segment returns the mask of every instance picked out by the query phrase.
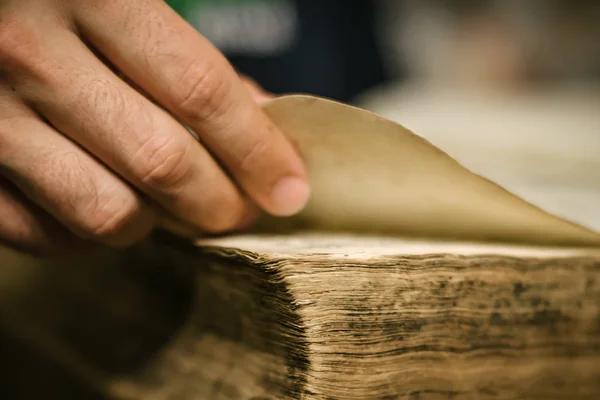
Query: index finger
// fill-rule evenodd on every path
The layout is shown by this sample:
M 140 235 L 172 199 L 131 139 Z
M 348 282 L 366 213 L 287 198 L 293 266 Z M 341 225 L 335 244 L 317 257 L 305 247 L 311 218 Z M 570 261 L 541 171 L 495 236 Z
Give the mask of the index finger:
M 100 2 L 90 0 L 76 3 L 75 17 L 84 35 L 119 69 L 163 106 L 191 127 L 198 135 L 201 141 L 231 173 L 238 184 L 263 210 L 276 215 L 290 215 L 302 208 L 308 199 L 309 191 L 305 169 L 301 160 L 291 144 L 282 133 L 267 117 L 252 99 L 232 67 L 221 53 L 163 2 L 158 0 L 112 1 Z

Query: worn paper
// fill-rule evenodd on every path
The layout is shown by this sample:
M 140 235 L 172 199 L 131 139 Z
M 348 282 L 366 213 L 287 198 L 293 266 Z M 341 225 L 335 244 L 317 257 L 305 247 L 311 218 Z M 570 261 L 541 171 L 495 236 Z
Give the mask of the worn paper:
M 257 230 L 279 232 L 301 228 L 316 230 L 336 230 L 416 237 L 570 245 L 600 245 L 600 234 L 589 229 L 552 215 L 523 200 L 490 181 L 469 171 L 440 149 L 396 123 L 370 112 L 324 99 L 301 95 L 291 95 L 278 98 L 265 104 L 264 111 L 294 142 L 308 167 L 312 192 L 312 196 L 306 208 L 297 216 L 290 218 L 275 218 L 264 216 Z

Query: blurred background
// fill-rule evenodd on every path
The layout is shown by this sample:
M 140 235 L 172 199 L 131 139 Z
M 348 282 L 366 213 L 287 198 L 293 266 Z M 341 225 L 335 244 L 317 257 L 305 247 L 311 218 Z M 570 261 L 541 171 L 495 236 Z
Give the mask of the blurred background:
M 392 81 L 406 81 L 421 78 L 452 81 L 470 85 L 516 86 L 554 82 L 581 82 L 600 79 L 600 5 L 594 0 L 276 0 L 168 0 L 170 4 L 196 28 L 226 54 L 239 71 L 253 77 L 267 89 L 277 93 L 292 92 L 307 92 L 347 101 L 373 86 Z
M 549 211 L 600 231 L 600 1 L 560 0 L 168 0 L 169 4 L 226 54 L 236 68 L 276 94 L 296 92 L 316 94 L 364 107 L 394 120 L 426 138 L 470 168 Z M 143 361 L 147 351 L 168 338 L 169 332 L 181 322 L 183 308 L 162 301 L 187 294 L 186 279 L 175 280 L 164 275 L 168 269 L 161 264 L 150 277 L 125 261 L 125 266 L 105 268 L 116 255 L 105 249 L 65 265 L 44 265 L 38 260 L 0 248 L 0 398 L 100 398 L 67 367 L 52 360 L 52 343 L 43 342 L 52 335 L 70 346 L 75 353 L 113 374 Z

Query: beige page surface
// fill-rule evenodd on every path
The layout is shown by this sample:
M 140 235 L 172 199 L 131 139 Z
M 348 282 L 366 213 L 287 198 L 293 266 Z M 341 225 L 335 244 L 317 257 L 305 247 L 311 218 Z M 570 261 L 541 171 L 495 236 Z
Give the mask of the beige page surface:
M 308 167 L 312 190 L 311 198 L 306 208 L 299 215 L 289 218 L 262 217 L 256 231 L 279 232 L 302 228 L 330 231 L 339 230 L 362 233 L 382 233 L 402 236 L 569 245 L 600 246 L 600 234 L 589 229 L 552 215 L 528 203 L 488 180 L 469 171 L 440 149 L 396 123 L 370 112 L 325 99 L 302 95 L 287 95 L 265 103 L 263 109 L 278 126 L 293 140 Z

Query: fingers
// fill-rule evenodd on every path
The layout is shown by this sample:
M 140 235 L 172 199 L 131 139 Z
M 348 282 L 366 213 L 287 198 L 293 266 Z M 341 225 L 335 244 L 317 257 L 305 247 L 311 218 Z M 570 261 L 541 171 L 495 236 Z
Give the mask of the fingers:
M 15 249 L 36 255 L 43 256 L 61 255 L 74 249 L 79 244 L 75 236 L 44 211 L 32 203 L 9 182 L 0 178 L 0 243 Z
M 185 128 L 167 113 L 128 86 L 96 59 L 90 51 L 71 33 L 64 31 L 53 36 L 64 45 L 55 49 L 47 56 L 52 60 L 59 60 L 60 64 L 46 63 L 45 68 L 52 73 L 45 79 L 51 83 L 37 87 L 27 99 L 35 104 L 38 109 L 56 128 L 79 144 L 166 209 L 181 219 L 210 232 L 220 232 L 234 229 L 253 212 L 250 202 L 245 199 L 236 187 L 207 151 L 187 132 Z
M 221 54 L 160 0 L 147 0 L 99 2 L 88 0 L 75 9 L 75 18 L 83 33 L 109 60 L 154 98 L 193 129 L 208 148 L 232 174 L 240 186 L 265 210 L 276 215 L 288 215 L 297 212 L 306 202 L 309 192 L 304 166 L 290 143 L 260 110 L 232 68 Z
M 251 96 L 254 101 L 260 104 L 261 103 L 272 99 L 275 97 L 271 93 L 265 92 L 255 81 L 248 77 L 241 75 L 240 78 L 246 89 Z
M 79 237 L 92 239 L 114 245 L 128 245 L 138 241 L 148 234 L 154 222 L 154 213 L 140 198 L 136 193 L 80 148 L 53 129 L 23 105 L 12 102 L 3 101 L 0 111 L 0 164 L 6 177 L 12 181 L 28 198 L 45 210 Z M 5 207 L 15 209 L 15 204 L 5 201 Z M 9 232 L 14 232 L 14 228 L 7 228 Z

